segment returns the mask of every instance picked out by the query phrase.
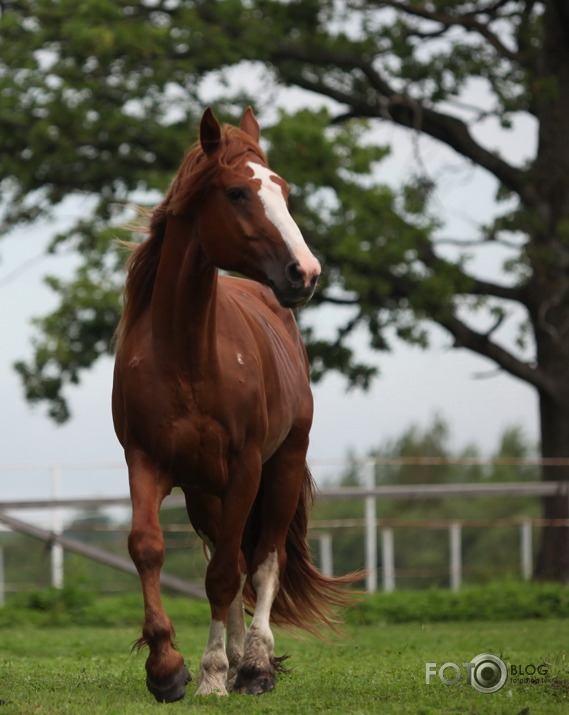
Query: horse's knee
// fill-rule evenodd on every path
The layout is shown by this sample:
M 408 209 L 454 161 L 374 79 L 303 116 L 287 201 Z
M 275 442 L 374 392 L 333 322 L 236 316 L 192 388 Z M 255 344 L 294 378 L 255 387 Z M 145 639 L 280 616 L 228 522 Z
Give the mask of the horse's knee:
M 134 529 L 129 533 L 128 544 L 128 548 L 130 556 L 140 572 L 162 567 L 165 556 L 164 542 L 161 532 L 152 532 Z

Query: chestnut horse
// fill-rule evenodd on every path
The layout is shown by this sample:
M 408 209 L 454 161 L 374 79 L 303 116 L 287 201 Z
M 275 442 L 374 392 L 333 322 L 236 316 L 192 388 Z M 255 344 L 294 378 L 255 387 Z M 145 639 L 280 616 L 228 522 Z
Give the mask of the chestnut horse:
M 259 126 L 249 107 L 239 127 L 221 127 L 209 108 L 202 117 L 198 142 L 184 160 L 163 202 L 153 211 L 148 238 L 135 249 L 129 260 L 124 312 L 118 329 L 113 401 L 115 431 L 126 453 L 133 513 L 128 548 L 140 576 L 144 600 L 144 622 L 139 645 L 148 645 L 147 687 L 159 702 L 182 699 L 190 676 L 173 643 L 173 628 L 160 600 L 160 572 L 164 559 L 164 543 L 158 515 L 161 502 L 175 485 L 183 490 L 191 524 L 211 552 L 205 583 L 211 610 L 210 636 L 201 663 L 201 675 L 197 694 L 257 693 L 272 690 L 283 658 L 275 658 L 270 622 L 314 631 L 332 623 L 334 607 L 346 601 L 344 586 L 354 578 L 330 579 L 313 568 L 306 543 L 307 513 L 314 487 L 305 462 L 313 410 L 306 353 L 291 309 L 311 298 L 321 269 L 287 209 L 288 184 L 271 170 L 259 145 Z M 255 609 L 247 630 L 242 603 Z M 252 280 L 217 275 L 219 269 L 240 273 Z

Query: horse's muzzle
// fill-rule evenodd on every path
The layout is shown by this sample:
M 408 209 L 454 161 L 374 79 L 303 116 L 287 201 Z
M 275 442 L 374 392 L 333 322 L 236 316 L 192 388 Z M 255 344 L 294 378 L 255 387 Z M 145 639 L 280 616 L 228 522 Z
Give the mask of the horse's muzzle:
M 284 275 L 279 276 L 280 280 L 273 280 L 269 279 L 269 283 L 279 302 L 285 307 L 293 308 L 305 304 L 311 298 L 314 293 L 320 272 L 320 264 L 313 258 L 313 264 L 308 267 L 304 267 L 296 260 L 289 263 L 285 268 Z
M 272 281 L 268 281 L 277 299 L 282 306 L 288 308 L 294 308 L 302 306 L 312 298 L 315 290 L 316 284 L 307 286 L 295 287 L 290 285 L 286 286 L 280 286 Z

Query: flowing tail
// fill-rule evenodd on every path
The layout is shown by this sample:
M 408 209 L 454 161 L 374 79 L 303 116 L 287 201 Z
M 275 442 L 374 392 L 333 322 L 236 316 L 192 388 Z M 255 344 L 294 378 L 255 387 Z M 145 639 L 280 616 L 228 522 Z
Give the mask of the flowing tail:
M 287 561 L 283 580 L 272 607 L 271 620 L 274 625 L 299 628 L 318 636 L 323 637 L 323 628 L 338 632 L 338 609 L 353 605 L 359 592 L 349 591 L 346 588 L 365 577 L 365 572 L 360 570 L 340 577 L 326 577 L 312 564 L 306 538 L 309 512 L 314 499 L 315 485 L 311 473 L 306 465 L 304 480 L 296 511 L 290 524 L 286 542 Z M 255 601 L 255 592 L 248 578 L 243 595 L 245 602 L 253 608 Z

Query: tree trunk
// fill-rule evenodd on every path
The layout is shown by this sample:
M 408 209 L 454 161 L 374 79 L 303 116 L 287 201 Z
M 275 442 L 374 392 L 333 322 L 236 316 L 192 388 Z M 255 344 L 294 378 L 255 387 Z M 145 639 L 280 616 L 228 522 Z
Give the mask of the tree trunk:
M 569 459 L 569 236 L 567 228 L 569 224 L 569 48 L 565 18 L 558 10 L 565 5 L 554 0 L 545 0 L 544 39 L 534 86 L 534 105 L 539 122 L 539 140 L 537 156 L 533 169 L 533 182 L 539 201 L 534 215 L 536 219 L 530 231 L 530 244 L 528 251 L 533 270 L 529 288 L 531 317 L 534 330 L 539 368 L 549 377 L 550 389 L 539 393 L 539 400 L 542 456 L 546 458 Z M 534 575 L 536 579 L 569 582 L 569 528 L 564 526 L 544 526 Z M 567 497 L 545 497 L 543 515 L 545 519 L 569 519 L 569 502 Z M 569 481 L 569 466 L 544 466 L 542 474 L 545 481 Z
M 543 526 L 541 533 L 541 541 L 534 574 L 535 580 L 569 582 L 569 526 Z M 540 395 L 540 415 L 542 442 L 542 457 L 547 458 L 567 458 L 569 454 L 569 399 L 553 399 L 547 396 Z M 544 497 L 543 504 L 543 519 L 569 519 L 569 498 L 565 496 Z M 547 481 L 569 481 L 569 466 L 544 466 L 542 469 L 543 479 Z

